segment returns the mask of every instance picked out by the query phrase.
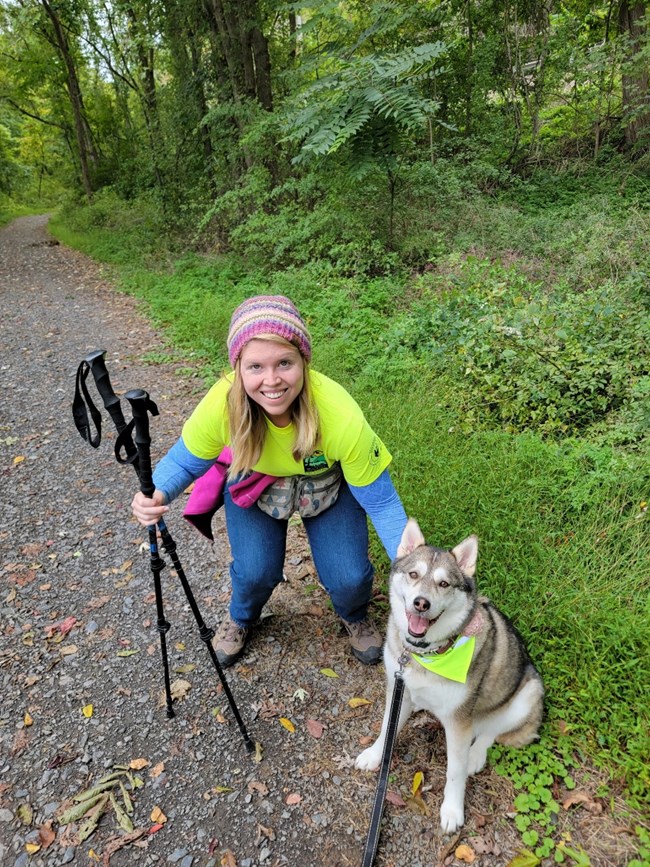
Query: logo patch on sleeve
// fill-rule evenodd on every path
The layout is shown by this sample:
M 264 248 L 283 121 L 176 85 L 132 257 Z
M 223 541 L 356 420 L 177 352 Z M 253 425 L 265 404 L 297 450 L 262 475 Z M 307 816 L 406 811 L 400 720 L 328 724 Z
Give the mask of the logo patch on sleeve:
M 382 444 L 379 437 L 375 436 L 372 442 L 368 457 L 368 462 L 371 467 L 377 464 L 380 458 L 382 449 Z

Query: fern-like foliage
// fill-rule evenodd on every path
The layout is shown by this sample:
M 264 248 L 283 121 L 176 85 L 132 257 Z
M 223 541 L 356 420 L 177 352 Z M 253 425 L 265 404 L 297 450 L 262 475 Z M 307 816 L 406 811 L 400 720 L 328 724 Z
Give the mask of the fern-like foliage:
M 301 92 L 299 102 L 287 118 L 287 138 L 301 146 L 295 162 L 300 163 L 335 153 L 345 144 L 352 145 L 351 153 L 363 154 L 363 163 L 372 158 L 372 142 L 376 143 L 374 156 L 385 158 L 390 149 L 397 146 L 403 134 L 423 127 L 436 113 L 438 104 L 421 93 L 421 84 L 436 75 L 436 66 L 446 49 L 443 43 L 437 42 L 410 47 L 396 54 L 388 56 L 371 55 L 338 61 L 338 69 L 312 83 Z

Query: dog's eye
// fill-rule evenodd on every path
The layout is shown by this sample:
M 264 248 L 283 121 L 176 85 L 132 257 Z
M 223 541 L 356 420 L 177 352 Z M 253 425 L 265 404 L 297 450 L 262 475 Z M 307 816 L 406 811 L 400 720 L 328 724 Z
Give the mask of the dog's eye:
M 449 583 L 445 581 L 440 581 L 438 586 L 442 588 L 445 588 L 449 586 Z
M 412 571 L 410 572 L 409 573 L 409 577 L 414 580 L 420 579 L 419 578 L 420 576 L 419 575 L 416 571 Z

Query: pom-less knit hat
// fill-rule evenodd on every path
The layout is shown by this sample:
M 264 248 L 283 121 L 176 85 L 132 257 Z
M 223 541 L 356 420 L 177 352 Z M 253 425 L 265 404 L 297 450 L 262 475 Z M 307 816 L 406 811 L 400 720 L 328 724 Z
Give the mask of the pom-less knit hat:
M 281 337 L 295 345 L 308 361 L 311 357 L 311 339 L 306 325 L 295 305 L 286 296 L 276 295 L 259 295 L 246 300 L 236 308 L 232 316 L 227 341 L 230 363 L 234 367 L 246 343 L 262 335 L 271 334 Z

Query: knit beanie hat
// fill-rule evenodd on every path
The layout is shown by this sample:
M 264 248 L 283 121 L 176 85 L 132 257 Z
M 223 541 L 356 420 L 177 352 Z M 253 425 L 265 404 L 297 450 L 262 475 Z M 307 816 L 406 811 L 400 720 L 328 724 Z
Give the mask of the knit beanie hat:
M 297 347 L 306 360 L 311 359 L 311 339 L 306 324 L 295 306 L 287 297 L 279 295 L 260 295 L 249 298 L 237 307 L 232 316 L 227 341 L 230 363 L 234 367 L 246 343 L 262 335 L 271 334 L 278 335 Z

